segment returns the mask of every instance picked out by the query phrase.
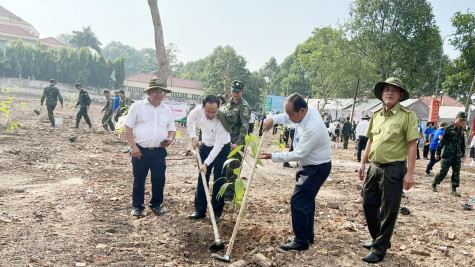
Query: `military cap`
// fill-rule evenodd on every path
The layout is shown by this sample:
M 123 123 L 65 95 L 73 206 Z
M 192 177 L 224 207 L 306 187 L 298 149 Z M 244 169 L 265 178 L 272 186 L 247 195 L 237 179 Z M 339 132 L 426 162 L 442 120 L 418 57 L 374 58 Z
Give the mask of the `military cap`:
M 124 90 L 120 90 L 117 92 L 124 94 L 125 94 Z
M 55 79 L 50 79 L 50 81 L 48 82 L 52 83 L 56 83 Z
M 429 126 L 429 124 L 432 124 L 434 127 L 435 123 L 431 121 L 428 121 L 426 125 L 427 126 Z
M 79 83 L 75 83 L 75 87 L 81 87 L 81 84 Z
M 379 82 L 375 85 L 374 90 L 374 94 L 376 98 L 382 101 L 383 101 L 382 96 L 382 92 L 385 86 L 389 84 L 398 87 L 401 91 L 404 94 L 400 100 L 400 102 L 404 101 L 408 99 L 409 99 L 409 95 L 408 91 L 404 88 L 403 82 L 399 79 L 394 77 L 390 77 L 384 81 Z
M 367 114 L 365 114 L 362 118 L 362 119 L 369 120 L 370 118 L 371 117 Z
M 439 128 L 443 128 L 443 129 L 447 128 L 450 124 L 451 123 L 446 122 L 442 122 L 439 124 Z
M 244 83 L 240 81 L 236 80 L 235 80 L 233 81 L 232 82 L 232 86 L 233 92 L 240 92 L 244 90 Z
M 215 96 L 217 97 L 217 98 L 222 100 L 222 104 L 225 104 L 226 102 L 226 100 L 222 94 L 219 94 Z
M 145 89 L 144 88 L 144 92 L 146 92 L 151 89 L 158 88 L 158 89 L 162 89 L 164 92 L 169 93 L 172 91 L 168 89 L 167 90 L 167 86 L 166 83 L 165 83 L 158 78 L 154 77 L 156 78 L 152 78 L 149 82 L 149 87 Z
M 104 89 L 103 94 L 107 93 L 111 93 L 110 92 L 109 90 L 105 90 Z
M 462 111 L 458 113 L 457 116 L 458 117 L 463 120 L 466 120 L 467 118 L 467 114 L 464 112 Z
M 113 92 L 115 93 L 116 95 L 120 92 L 116 90 L 116 91 Z

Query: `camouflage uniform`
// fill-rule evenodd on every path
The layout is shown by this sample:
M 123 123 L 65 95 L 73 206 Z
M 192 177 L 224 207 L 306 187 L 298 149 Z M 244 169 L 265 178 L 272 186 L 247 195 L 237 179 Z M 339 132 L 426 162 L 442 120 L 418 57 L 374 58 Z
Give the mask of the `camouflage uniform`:
M 355 133 L 357 125 L 353 120 L 352 126 L 352 130 L 351 128 L 352 133 L 351 134 L 352 141 L 355 141 L 356 139 Z
M 348 141 L 351 135 L 352 130 L 352 126 L 350 122 L 348 120 L 343 124 L 342 133 L 344 141 L 343 148 L 346 149 L 348 148 Z
M 436 151 L 436 155 L 441 157 L 441 167 L 439 172 L 434 178 L 432 182 L 432 188 L 435 192 L 436 185 L 440 184 L 443 179 L 445 178 L 450 167 L 452 167 L 452 175 L 451 179 L 452 185 L 452 195 L 461 196 L 456 192 L 456 188 L 459 186 L 460 180 L 460 176 L 461 160 L 465 155 L 465 143 L 463 131 L 463 127 L 459 127 L 452 123 L 447 128 L 444 132 L 443 136 L 438 145 Z
M 124 97 L 120 99 L 119 103 L 119 107 L 118 108 L 114 119 L 116 120 L 114 121 L 118 121 L 118 120 L 129 108 L 131 106 L 132 100 L 124 96 Z
M 224 110 L 223 112 L 228 119 L 229 122 L 237 118 L 237 122 L 232 125 L 230 133 L 231 139 L 231 143 L 237 145 L 245 145 L 245 137 L 248 131 L 250 118 L 250 109 L 248 103 L 242 97 L 235 101 L 231 96 L 224 106 Z M 240 161 L 231 162 L 228 166 L 226 173 L 227 178 L 229 182 L 234 182 L 237 177 L 233 172 L 234 169 L 239 167 L 243 158 L 237 153 L 232 156 Z M 228 189 L 224 195 L 225 199 L 229 200 L 233 198 L 234 194 L 234 187 L 229 187 L 231 190 Z M 242 84 L 242 82 L 234 81 L 233 86 L 237 82 Z
M 53 126 L 55 126 L 54 117 L 54 116 L 53 112 L 57 104 L 58 98 L 62 106 L 63 104 L 63 99 L 58 88 L 53 85 L 44 88 L 43 94 L 41 98 L 41 104 L 42 106 L 46 97 L 46 103 L 48 114 L 48 118 L 50 119 L 52 127 Z
M 83 88 L 79 93 L 78 100 L 75 107 L 80 106 L 80 109 L 77 114 L 76 120 L 76 124 L 75 128 L 79 128 L 79 124 L 82 117 L 84 117 L 85 121 L 89 126 L 89 128 L 93 128 L 92 127 L 90 120 L 88 116 L 87 107 L 91 105 L 91 100 L 87 92 Z
M 108 126 L 110 127 L 111 131 L 114 131 L 114 126 L 112 121 L 113 109 L 113 105 L 114 99 L 110 96 L 106 98 L 106 103 L 102 111 L 104 112 L 104 115 L 102 121 L 102 125 L 107 132 L 108 130 Z

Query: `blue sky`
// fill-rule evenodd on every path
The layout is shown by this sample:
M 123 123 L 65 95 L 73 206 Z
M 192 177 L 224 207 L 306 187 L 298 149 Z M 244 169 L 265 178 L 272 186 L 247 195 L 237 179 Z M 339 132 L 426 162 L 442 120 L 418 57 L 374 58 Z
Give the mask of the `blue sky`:
M 334 26 L 348 18 L 350 0 L 286 0 L 159 0 L 158 3 L 164 29 L 165 43 L 175 43 L 180 51 L 178 55 L 179 61 L 186 62 L 206 57 L 217 45 L 229 45 L 235 48 L 239 54 L 246 58 L 249 70 L 258 70 L 270 57 L 275 56 L 279 64 L 287 56 L 292 53 L 297 45 L 307 39 L 315 27 Z M 137 48 L 154 47 L 153 27 L 149 7 L 146 0 L 84 0 L 80 1 L 64 0 L 3 0 L 0 4 L 4 7 L 31 24 L 39 31 L 41 38 L 50 37 L 80 29 L 89 24 L 103 45 L 111 41 L 119 41 Z M 444 36 L 454 32 L 449 20 L 457 10 L 465 12 L 469 8 L 475 9 L 475 0 L 431 0 L 436 22 Z M 447 37 L 443 51 L 453 59 L 459 54 L 450 45 Z

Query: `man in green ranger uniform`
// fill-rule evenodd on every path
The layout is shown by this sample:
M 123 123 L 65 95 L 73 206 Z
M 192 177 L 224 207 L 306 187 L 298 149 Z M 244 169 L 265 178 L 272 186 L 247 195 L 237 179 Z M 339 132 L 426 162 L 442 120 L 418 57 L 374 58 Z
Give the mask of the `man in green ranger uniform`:
M 110 93 L 108 90 L 104 90 L 103 93 L 106 98 L 106 102 L 102 112 L 104 112 L 104 115 L 102 119 L 102 125 L 106 131 L 109 131 L 109 128 L 110 128 L 111 131 L 114 131 L 114 126 L 112 121 L 113 109 L 113 105 L 114 99 L 110 97 Z
M 118 96 L 120 97 L 118 110 L 117 111 L 114 119 L 116 120 L 114 121 L 118 121 L 118 120 L 130 107 L 133 101 L 125 96 L 125 92 L 123 90 L 119 90 Z
M 352 132 L 352 126 L 350 122 L 349 123 L 350 118 L 348 116 L 346 119 L 346 122 L 344 122 L 342 132 L 344 142 L 343 144 L 343 148 L 346 149 L 348 148 L 348 141 L 351 136 Z
M 230 120 L 234 120 L 237 116 L 237 121 L 232 125 L 230 134 L 231 138 L 231 151 L 235 148 L 240 145 L 245 145 L 245 137 L 247 134 L 249 126 L 250 114 L 250 109 L 247 101 L 242 98 L 242 94 L 244 93 L 244 83 L 235 79 L 232 83 L 232 88 L 231 92 L 232 96 L 226 103 L 224 106 L 224 113 L 226 117 L 231 118 Z M 229 164 L 229 168 L 227 168 L 227 175 L 228 182 L 234 182 L 237 177 L 232 171 L 239 166 L 242 159 L 238 152 L 233 157 L 238 159 L 240 162 L 234 161 Z M 234 187 L 230 186 L 224 195 L 225 199 L 229 200 L 233 198 L 234 194 Z
M 460 173 L 461 163 L 465 161 L 465 142 L 463 128 L 468 115 L 464 112 L 459 112 L 456 117 L 455 123 L 450 124 L 446 129 L 437 147 L 435 155 L 435 159 L 438 160 L 442 157 L 440 171 L 434 178 L 431 185 L 431 189 L 435 192 L 438 191 L 436 187 L 445 178 L 450 167 L 452 167 L 452 175 L 451 179 L 452 185 L 452 194 L 458 197 L 462 196 L 455 190 L 460 184 Z
M 81 84 L 77 83 L 76 82 L 75 87 L 79 92 L 78 100 L 75 107 L 76 108 L 80 105 L 80 109 L 77 114 L 76 121 L 76 125 L 72 128 L 79 128 L 79 124 L 82 117 L 84 117 L 85 120 L 89 127 L 90 128 L 92 128 L 92 126 L 87 112 L 90 107 L 91 101 L 91 100 L 87 92 L 88 91 L 83 90 Z
M 50 80 L 50 85 L 47 87 L 45 87 L 41 98 L 41 105 L 42 107 L 45 99 L 46 97 L 46 103 L 48 114 L 48 118 L 49 118 L 51 122 L 51 126 L 55 126 L 54 116 L 53 112 L 57 104 L 58 99 L 59 99 L 61 106 L 62 109 L 63 107 L 63 99 L 58 88 L 54 85 L 56 85 L 56 81 L 53 79 Z
M 368 139 L 365 152 L 358 173 L 359 179 L 364 180 L 363 193 L 363 207 L 369 231 L 373 241 L 365 243 L 363 247 L 371 250 L 362 260 L 371 263 L 377 263 L 384 259 L 387 249 L 391 247 L 391 240 L 400 206 L 403 189 L 409 190 L 414 185 L 414 173 L 417 150 L 417 140 L 420 136 L 418 130 L 418 120 L 416 114 L 411 110 L 402 106 L 400 102 L 407 100 L 409 96 L 408 92 L 404 89 L 402 81 L 397 78 L 391 77 L 384 82 L 379 82 L 375 85 L 374 92 L 375 96 L 384 103 L 382 108 L 374 112 L 365 134 Z M 364 176 L 365 166 L 369 156 L 372 162 L 368 169 L 366 180 Z

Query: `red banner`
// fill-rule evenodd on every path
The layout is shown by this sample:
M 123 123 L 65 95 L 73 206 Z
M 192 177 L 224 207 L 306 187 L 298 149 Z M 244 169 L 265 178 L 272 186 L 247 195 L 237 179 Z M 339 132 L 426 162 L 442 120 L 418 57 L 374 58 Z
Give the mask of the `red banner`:
M 439 113 L 440 101 L 438 100 L 432 100 L 431 106 L 430 108 L 429 121 L 431 121 L 435 123 L 435 125 L 436 127 L 438 123 Z

